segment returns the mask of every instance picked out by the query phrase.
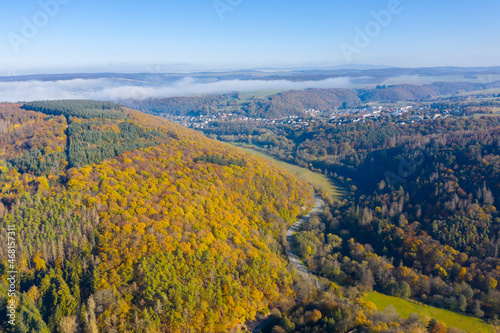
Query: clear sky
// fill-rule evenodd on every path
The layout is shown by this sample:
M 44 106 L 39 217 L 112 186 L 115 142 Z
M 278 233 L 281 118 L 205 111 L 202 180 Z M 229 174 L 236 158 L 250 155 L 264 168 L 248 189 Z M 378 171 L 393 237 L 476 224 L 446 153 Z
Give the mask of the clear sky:
M 408 67 L 433 66 L 485 66 L 500 65 L 500 1 L 496 0 L 381 0 L 264 0 L 145 0 L 40 0 L 2 0 L 0 4 L 0 75 L 6 75 L 10 72 L 22 73 L 92 71 L 146 71 L 154 68 L 167 71 L 171 69 L 218 69 L 289 66 L 328 66 L 347 64 L 369 64 Z M 393 8 L 390 18 L 383 14 L 380 23 L 376 23 L 371 11 L 379 12 Z M 370 36 L 359 37 L 359 31 L 366 33 L 367 28 Z

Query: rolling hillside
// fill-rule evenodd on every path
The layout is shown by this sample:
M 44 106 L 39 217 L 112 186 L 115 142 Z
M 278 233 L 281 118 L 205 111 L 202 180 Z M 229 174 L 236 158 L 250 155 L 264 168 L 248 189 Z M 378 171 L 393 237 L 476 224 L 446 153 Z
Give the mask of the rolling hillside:
M 18 275 L 20 293 L 17 315 L 21 323 L 14 332 L 47 332 L 81 330 L 88 332 L 182 332 L 225 332 L 254 317 L 258 311 L 266 311 L 269 304 L 291 294 L 291 277 L 287 270 L 283 247 L 284 232 L 297 215 L 309 208 L 314 201 L 312 188 L 304 182 L 269 163 L 174 124 L 112 103 L 77 101 L 58 101 L 0 105 L 0 239 L 6 243 L 8 225 L 15 225 L 17 248 L 15 263 Z M 5 329 L 8 286 L 3 282 L 0 286 L 0 324 Z M 4 281 L 9 270 L 7 248 L 0 248 L 0 272 Z

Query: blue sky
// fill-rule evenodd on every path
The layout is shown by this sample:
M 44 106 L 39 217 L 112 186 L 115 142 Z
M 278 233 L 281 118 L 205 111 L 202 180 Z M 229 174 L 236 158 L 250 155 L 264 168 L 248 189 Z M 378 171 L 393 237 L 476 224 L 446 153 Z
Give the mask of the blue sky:
M 297 66 L 302 67 L 343 65 L 347 63 L 385 65 L 408 67 L 433 66 L 483 66 L 500 65 L 500 19 L 500 2 L 496 0 L 471 1 L 467 0 L 396 0 L 372 1 L 322 0 L 311 1 L 297 0 L 221 0 L 216 2 L 221 6 L 218 13 L 212 0 L 151 0 L 147 1 L 127 0 L 58 0 L 24 1 L 4 0 L 0 4 L 0 76 L 14 72 L 19 73 L 94 71 L 147 71 L 153 68 L 163 71 L 179 69 L 218 69 Z M 376 23 L 371 11 L 387 11 L 391 4 L 398 7 L 397 13 L 390 14 L 390 24 Z M 57 2 L 59 7 L 56 13 L 44 14 L 41 3 Z M 357 32 L 372 27 L 367 43 L 356 43 Z M 37 31 L 27 29 L 26 25 L 34 25 Z

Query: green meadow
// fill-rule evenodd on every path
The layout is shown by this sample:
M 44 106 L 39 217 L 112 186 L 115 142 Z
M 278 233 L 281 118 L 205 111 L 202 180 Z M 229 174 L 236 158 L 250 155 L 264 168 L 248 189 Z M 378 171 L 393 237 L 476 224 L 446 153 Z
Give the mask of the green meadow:
M 379 311 L 383 311 L 388 306 L 392 305 L 401 316 L 407 318 L 411 313 L 415 313 L 444 322 L 448 327 L 455 327 L 465 331 L 477 333 L 482 332 L 494 333 L 493 328 L 488 324 L 482 320 L 475 317 L 465 315 L 439 308 L 433 307 L 416 302 L 406 300 L 396 297 L 385 295 L 377 292 L 373 292 L 364 297 L 364 300 L 374 303 L 377 307 Z
M 340 200 L 345 193 L 345 190 L 341 187 L 333 182 L 326 176 L 320 173 L 314 172 L 308 169 L 292 164 L 282 161 L 268 154 L 262 152 L 255 149 L 250 146 L 243 146 L 236 144 L 230 144 L 246 152 L 265 159 L 272 161 L 280 167 L 301 178 L 305 180 L 311 184 L 320 188 L 327 193 L 333 197 Z

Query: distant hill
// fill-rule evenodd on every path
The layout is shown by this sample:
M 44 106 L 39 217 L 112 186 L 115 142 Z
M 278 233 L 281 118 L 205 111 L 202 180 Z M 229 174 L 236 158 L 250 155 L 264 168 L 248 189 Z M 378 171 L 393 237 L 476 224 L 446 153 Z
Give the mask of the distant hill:
M 488 83 L 448 82 L 438 82 L 426 85 L 414 85 L 406 84 L 387 86 L 380 85 L 375 88 L 365 89 L 319 89 L 291 90 L 259 98 L 252 98 L 248 101 L 241 100 L 238 93 L 208 96 L 163 98 L 159 99 L 153 98 L 140 101 L 123 101 L 125 105 L 148 113 L 179 116 L 188 115 L 206 115 L 221 112 L 229 112 L 246 115 L 250 117 L 269 118 L 273 119 L 293 115 L 299 115 L 308 109 L 313 109 L 325 111 L 331 111 L 339 109 L 356 107 L 366 103 L 375 102 L 420 101 L 443 95 L 450 95 L 477 90 L 500 87 L 500 80 Z
M 156 114 L 165 114 L 178 116 L 187 115 L 209 114 L 213 110 L 219 108 L 223 108 L 229 105 L 230 101 L 231 100 L 238 97 L 233 94 L 225 94 L 223 95 L 190 97 L 178 97 L 154 99 L 149 99 L 138 101 L 124 101 L 124 104 L 132 108 L 145 112 Z
M 461 83 L 438 82 L 427 85 L 406 85 L 385 86 L 374 89 L 360 90 L 358 91 L 360 99 L 364 102 L 372 102 L 376 101 L 381 102 L 412 101 L 423 100 L 442 95 L 448 95 L 477 90 L 500 87 L 500 81 L 490 83 L 480 84 L 460 82 Z
M 293 90 L 273 95 L 244 105 L 243 109 L 249 116 L 257 116 L 265 118 L 280 118 L 289 115 L 298 115 L 303 113 L 306 109 L 327 110 L 332 110 L 343 107 L 352 107 L 359 106 L 361 102 L 360 98 L 356 95 L 355 91 L 347 89 L 307 89 L 305 90 Z
M 405 76 L 429 76 L 434 77 L 445 76 L 468 77 L 479 76 L 500 75 L 500 66 L 490 67 L 434 67 L 412 68 L 400 68 L 388 66 L 380 66 L 347 64 L 342 66 L 310 68 L 262 68 L 251 70 L 217 71 L 196 71 L 168 72 L 169 66 L 158 66 L 154 69 L 146 67 L 141 72 L 131 73 L 110 72 L 94 73 L 88 73 L 42 74 L 7 76 L 0 76 L 0 82 L 25 81 L 33 80 L 48 81 L 83 79 L 99 79 L 103 78 L 122 81 L 126 80 L 130 81 L 145 82 L 150 81 L 157 82 L 171 82 L 188 76 L 202 80 L 214 80 L 235 79 L 250 80 L 254 79 L 299 81 L 312 80 L 319 80 L 336 77 L 369 77 L 381 79 Z

